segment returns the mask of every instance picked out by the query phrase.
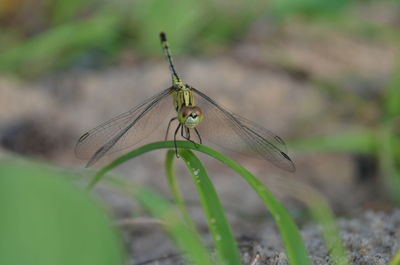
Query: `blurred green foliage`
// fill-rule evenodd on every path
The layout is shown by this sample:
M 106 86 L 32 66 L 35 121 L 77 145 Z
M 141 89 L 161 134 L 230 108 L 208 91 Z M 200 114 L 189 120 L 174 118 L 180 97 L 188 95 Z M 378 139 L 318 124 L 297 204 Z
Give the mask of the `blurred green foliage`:
M 400 251 L 398 251 L 394 256 L 391 261 L 390 265 L 400 265 Z
M 87 196 L 86 192 L 74 187 L 68 180 L 68 176 L 36 164 L 29 164 L 24 162 L 3 160 L 0 165 L 0 264 L 5 265 L 72 265 L 94 265 L 125 264 L 120 241 L 105 213 Z
M 271 0 L 271 5 L 272 13 L 277 16 L 286 16 L 294 14 L 301 14 L 309 16 L 328 16 L 344 10 L 350 6 L 353 1 L 349 0 L 338 0 L 334 1 L 318 0 Z
M 315 17 L 324 17 L 337 14 L 352 7 L 356 0 L 339 0 L 335 1 L 317 0 L 275 0 L 267 1 L 257 0 L 241 1 L 237 0 L 225 1 L 209 0 L 201 1 L 189 0 L 185 1 L 179 0 L 164 1 L 160 0 L 113 1 L 97 0 L 80 1 L 76 0 L 67 1 L 55 0 L 21 0 L 13 2 L 12 0 L 0 0 L 0 71 L 29 76 L 35 76 L 69 66 L 97 66 L 117 59 L 125 49 L 134 49 L 143 56 L 161 53 L 156 37 L 160 31 L 166 31 L 174 45 L 174 52 L 185 52 L 200 49 L 212 49 L 237 40 L 245 33 L 252 24 L 266 18 L 273 19 L 277 22 L 292 16 Z
M 197 189 L 210 232 L 214 241 L 217 254 L 220 260 L 225 260 L 224 264 L 239 264 L 238 255 L 234 254 L 236 246 L 221 204 L 206 170 L 200 161 L 189 149 L 206 154 L 223 163 L 241 176 L 251 187 L 263 202 L 266 208 L 270 211 L 280 233 L 289 263 L 295 265 L 303 265 L 310 264 L 309 257 L 302 238 L 294 221 L 283 206 L 268 189 L 268 188 L 247 170 L 228 157 L 211 148 L 204 145 L 194 146 L 190 141 L 162 141 L 152 143 L 142 146 L 119 157 L 109 164 L 101 169 L 92 179 L 88 187 L 91 188 L 97 183 L 104 178 L 109 171 L 122 164 L 134 158 L 147 152 L 159 149 L 170 149 L 178 147 L 178 153 L 185 163 L 189 171 L 193 178 L 193 181 Z M 193 228 L 194 224 L 190 219 L 190 215 L 183 200 L 176 176 L 173 169 L 173 160 L 176 151 L 172 150 L 167 153 L 165 165 L 167 176 L 171 191 L 176 202 L 177 207 L 181 212 L 182 219 L 187 224 L 189 228 Z M 330 242 L 337 239 L 334 235 L 334 221 L 332 216 L 328 214 L 323 218 L 316 218 L 316 220 L 324 222 L 322 230 L 327 231 L 324 227 L 328 227 L 328 234 L 326 238 L 328 245 L 334 247 L 332 258 L 336 260 L 340 259 L 336 264 L 347 265 L 347 257 L 340 242 Z M 319 205 L 317 210 L 319 216 L 327 213 L 331 213 L 327 205 Z M 310 205 L 315 208 L 316 205 Z
M 0 12 L 0 29 L 2 34 L 0 46 L 0 71 L 8 72 L 32 76 L 56 70 L 67 65 L 78 65 L 85 60 L 94 60 L 93 64 L 101 64 L 104 59 L 117 56 L 121 50 L 134 48 L 143 55 L 160 54 L 160 46 L 156 40 L 160 31 L 165 30 L 174 42 L 174 49 L 178 52 L 187 49 L 194 49 L 199 45 L 198 41 L 204 37 L 203 41 L 213 43 L 230 38 L 239 33 L 253 20 L 257 18 L 260 13 L 261 2 L 252 0 L 245 4 L 238 1 L 227 3 L 220 3 L 212 1 L 196 1 L 192 0 L 184 1 L 177 0 L 169 1 L 150 0 L 128 1 L 117 1 L 109 2 L 100 0 L 80 1 L 39 1 L 35 8 L 41 8 L 45 17 L 33 14 L 21 20 L 16 19 L 24 9 L 23 3 L 31 1 L 25 0 L 22 4 L 7 12 Z M 26 27 L 26 19 L 30 24 L 39 26 Z M 8 1 L 3 0 L 3 5 Z M 8 21 L 15 19 L 12 23 Z
M 347 152 L 355 154 L 364 154 L 374 158 L 379 164 L 379 173 L 385 186 L 394 202 L 400 206 L 400 64 L 393 72 L 391 78 L 386 86 L 382 89 L 380 97 L 376 100 L 377 108 L 380 112 L 376 121 L 374 121 L 374 125 L 363 128 L 356 131 L 337 133 L 327 136 L 304 139 L 292 142 L 291 146 L 299 150 L 306 151 L 334 151 Z M 366 104 L 361 97 L 352 99 L 357 104 L 360 111 L 370 108 L 370 104 Z M 346 93 L 336 93 L 339 94 L 346 95 Z M 344 88 L 336 87 L 339 90 Z M 358 96 L 354 93 L 353 96 Z
M 119 0 L 115 1 L 95 0 L 80 1 L 44 0 L 0 0 L 0 71 L 27 77 L 34 77 L 66 67 L 97 67 L 120 59 L 126 50 L 134 51 L 142 56 L 162 56 L 157 37 L 159 32 L 165 30 L 174 46 L 174 53 L 191 52 L 201 49 L 206 50 L 213 50 L 238 40 L 253 25 L 259 21 L 267 21 L 277 27 L 294 17 L 308 18 L 312 23 L 327 24 L 353 34 L 361 34 L 375 38 L 380 37 L 394 39 L 398 42 L 400 38 L 399 30 L 364 20 L 358 20 L 351 11 L 354 7 L 360 8 L 369 4 L 387 2 L 400 9 L 399 2 L 395 0 L 339 0 L 335 1 L 317 0 L 277 0 L 265 1 L 257 0 L 241 1 L 237 0 L 227 1 L 208 0 L 202 1 L 189 0 L 185 1 L 179 0 L 164 1 L 160 0 Z M 397 70 L 393 75 L 393 81 L 385 90 L 382 96 L 381 106 L 382 114 L 375 129 L 371 129 L 302 141 L 297 144 L 303 149 L 336 150 L 374 154 L 380 161 L 386 175 L 398 175 L 398 158 L 400 154 L 398 131 L 398 121 L 400 100 L 397 95 L 400 84 L 400 74 Z M 348 95 L 347 91 L 340 90 L 339 94 Z
M 107 63 L 111 60 L 117 60 L 124 50 L 132 49 L 144 56 L 160 55 L 161 51 L 157 41 L 157 35 L 162 30 L 167 32 L 170 40 L 174 42 L 174 53 L 216 48 L 237 41 L 255 21 L 269 17 L 280 23 L 293 16 L 319 19 L 340 14 L 344 19 L 334 25 L 358 31 L 371 36 L 389 35 L 398 39 L 399 35 L 395 30 L 368 24 L 361 25 L 345 12 L 356 5 L 375 1 L 339 0 L 335 1 L 317 0 L 279 0 L 263 1 L 259 0 L 241 1 L 150 0 L 124 1 L 89 0 L 85 1 L 73 0 L 66 1 L 58 0 L 0 0 L 0 71 L 26 76 L 36 76 L 63 68 Z M 123 264 L 121 245 L 103 213 L 81 192 L 70 184 L 62 174 L 46 169 L 18 163 L 0 162 L 0 264 L 14 265 L 25 264 L 86 264 Z M 318 151 L 343 151 L 373 155 L 380 163 L 380 170 L 394 199 L 400 204 L 400 67 L 394 71 L 392 80 L 386 88 L 379 103 L 382 111 L 375 127 L 359 131 L 300 141 L 292 145 L 300 149 Z M 396 0 L 383 0 L 391 3 Z

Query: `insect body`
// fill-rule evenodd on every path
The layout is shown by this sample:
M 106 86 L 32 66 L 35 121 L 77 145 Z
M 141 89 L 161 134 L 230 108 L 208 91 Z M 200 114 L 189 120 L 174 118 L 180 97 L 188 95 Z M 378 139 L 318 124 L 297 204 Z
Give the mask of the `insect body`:
M 283 139 L 266 129 L 247 119 L 228 111 L 202 92 L 184 83 L 178 76 L 173 64 L 170 50 L 167 42 L 165 33 L 160 33 L 161 44 L 172 76 L 172 86 L 162 91 L 136 107 L 108 121 L 89 131 L 80 137 L 76 145 L 75 152 L 78 157 L 88 159 L 87 167 L 92 165 L 105 155 L 118 151 L 137 144 L 151 134 L 168 116 L 169 110 L 173 107 L 176 115 L 171 118 L 168 124 L 165 137 L 167 139 L 171 123 L 177 120 L 178 124 L 174 132 L 175 149 L 177 154 L 176 138 L 179 133 L 185 139 L 192 142 L 196 145 L 202 142 L 203 137 L 215 144 L 230 150 L 266 160 L 283 169 L 294 172 L 295 167 L 292 161 L 286 153 L 287 149 Z M 191 135 L 194 130 L 196 137 L 196 142 Z

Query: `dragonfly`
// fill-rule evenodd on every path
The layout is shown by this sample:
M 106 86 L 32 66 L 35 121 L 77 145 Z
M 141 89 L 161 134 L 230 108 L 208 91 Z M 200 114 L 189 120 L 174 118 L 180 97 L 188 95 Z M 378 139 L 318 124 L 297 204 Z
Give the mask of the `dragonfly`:
M 183 82 L 176 72 L 165 32 L 160 32 L 160 39 L 162 48 L 167 61 L 172 78 L 172 85 L 135 107 L 103 123 L 97 127 L 83 134 L 77 142 L 75 149 L 76 157 L 89 160 L 86 167 L 91 166 L 106 155 L 134 146 L 149 136 L 165 121 L 170 118 L 166 129 L 165 140 L 167 140 L 171 124 L 177 123 L 173 136 L 176 154 L 179 158 L 176 143 L 178 135 L 196 145 L 203 143 L 203 138 L 222 148 L 269 161 L 276 166 L 290 172 L 295 172 L 295 165 L 287 153 L 287 147 L 281 137 L 253 122 L 224 108 L 208 96 L 199 90 Z M 167 116 L 173 111 L 172 117 Z

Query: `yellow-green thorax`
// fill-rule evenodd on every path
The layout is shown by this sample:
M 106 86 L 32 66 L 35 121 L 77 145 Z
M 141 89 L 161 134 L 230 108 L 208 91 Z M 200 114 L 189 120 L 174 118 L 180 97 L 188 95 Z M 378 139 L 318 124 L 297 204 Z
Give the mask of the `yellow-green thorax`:
M 173 101 L 174 107 L 177 112 L 178 121 L 182 124 L 188 128 L 195 128 L 201 122 L 203 117 L 201 109 L 195 105 L 194 94 L 192 90 L 188 85 L 184 84 L 181 80 L 177 78 L 173 78 Z

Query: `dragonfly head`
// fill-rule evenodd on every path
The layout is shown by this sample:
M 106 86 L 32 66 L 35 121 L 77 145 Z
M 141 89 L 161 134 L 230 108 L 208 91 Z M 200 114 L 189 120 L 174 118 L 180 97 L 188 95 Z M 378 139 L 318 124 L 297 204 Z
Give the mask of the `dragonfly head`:
M 178 111 L 178 116 L 179 122 L 186 126 L 188 128 L 195 128 L 202 121 L 203 115 L 202 117 L 202 112 L 200 108 L 196 106 L 183 106 L 179 112 Z

